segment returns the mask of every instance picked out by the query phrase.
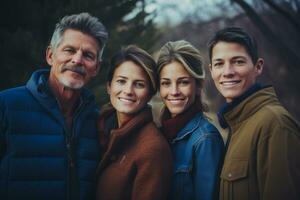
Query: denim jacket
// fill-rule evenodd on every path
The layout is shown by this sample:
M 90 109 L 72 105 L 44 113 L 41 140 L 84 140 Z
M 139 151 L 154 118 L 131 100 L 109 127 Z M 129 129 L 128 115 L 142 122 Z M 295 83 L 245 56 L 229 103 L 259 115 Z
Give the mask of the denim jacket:
M 209 200 L 217 198 L 219 182 L 219 178 L 220 168 L 223 160 L 224 144 L 221 136 L 217 129 L 204 117 L 202 113 L 197 113 L 177 135 L 175 139 L 171 142 L 171 146 L 174 160 L 173 178 L 170 199 L 175 200 Z

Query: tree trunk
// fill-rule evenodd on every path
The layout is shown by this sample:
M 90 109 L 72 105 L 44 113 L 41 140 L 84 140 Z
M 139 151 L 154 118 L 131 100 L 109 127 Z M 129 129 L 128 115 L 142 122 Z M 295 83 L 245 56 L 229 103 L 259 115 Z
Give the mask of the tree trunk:
M 283 42 L 280 38 L 276 36 L 272 30 L 270 28 L 255 11 L 248 3 L 243 0 L 231 0 L 234 2 L 238 4 L 245 12 L 250 19 L 269 41 L 271 45 L 273 45 L 276 49 L 278 53 L 278 55 L 280 55 L 287 65 L 287 69 L 288 69 L 292 77 L 291 77 L 290 81 L 293 81 L 295 87 L 299 87 L 297 83 L 298 78 L 299 80 L 300 68 L 300 58 Z
M 263 0 L 263 1 L 276 11 L 276 12 L 280 14 L 285 18 L 294 26 L 296 30 L 300 33 L 300 24 L 297 19 L 296 19 L 288 12 L 279 6 L 271 0 Z

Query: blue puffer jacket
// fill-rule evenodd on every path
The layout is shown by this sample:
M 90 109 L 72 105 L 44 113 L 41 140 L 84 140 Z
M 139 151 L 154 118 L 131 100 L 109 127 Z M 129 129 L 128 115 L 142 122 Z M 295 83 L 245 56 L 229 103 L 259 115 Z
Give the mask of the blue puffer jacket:
M 0 200 L 69 200 L 73 199 L 88 200 L 94 198 L 95 190 L 95 174 L 96 168 L 99 158 L 99 148 L 96 127 L 96 123 L 97 111 L 93 96 L 85 89 L 82 90 L 81 101 L 74 114 L 72 131 L 68 129 L 64 121 L 64 117 L 60 111 L 56 100 L 51 94 L 47 84 L 47 79 L 49 75 L 49 71 L 45 70 L 39 70 L 34 73 L 26 86 L 16 88 L 7 90 L 0 93 Z
M 202 113 L 198 113 L 193 118 L 177 135 L 171 144 L 173 153 L 174 163 L 174 172 L 172 184 L 171 195 L 171 200 L 211 200 L 216 198 L 217 196 L 220 168 L 222 163 L 224 150 L 224 144 L 221 136 L 216 128 L 204 117 Z

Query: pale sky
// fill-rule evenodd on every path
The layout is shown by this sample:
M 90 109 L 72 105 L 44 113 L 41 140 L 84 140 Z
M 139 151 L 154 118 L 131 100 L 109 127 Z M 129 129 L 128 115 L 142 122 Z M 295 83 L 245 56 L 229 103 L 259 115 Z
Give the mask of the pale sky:
M 158 15 L 155 20 L 158 24 L 162 24 L 167 23 L 172 25 L 180 22 L 185 18 L 189 18 L 192 20 L 196 20 L 200 19 L 205 21 L 215 17 L 224 15 L 229 16 L 236 14 L 236 8 L 230 9 L 231 5 L 229 0 L 154 0 L 156 2 L 150 3 L 154 1 L 152 0 L 148 0 L 149 3 L 146 7 L 146 11 L 150 13 L 156 10 Z M 229 9 L 225 14 L 220 5 L 227 6 Z

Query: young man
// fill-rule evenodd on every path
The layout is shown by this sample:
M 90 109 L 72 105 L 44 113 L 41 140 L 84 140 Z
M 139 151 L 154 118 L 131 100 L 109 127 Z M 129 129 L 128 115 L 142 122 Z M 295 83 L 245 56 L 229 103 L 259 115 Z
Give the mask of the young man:
M 219 113 L 220 124 L 224 127 L 228 127 L 230 131 L 230 139 L 221 175 L 220 195 L 220 199 L 225 200 L 229 199 L 246 200 L 279 200 L 286 199 L 293 200 L 300 199 L 300 128 L 298 124 L 283 107 L 278 100 L 273 88 L 270 86 L 262 86 L 256 82 L 256 78 L 262 73 L 264 63 L 263 59 L 258 57 L 257 48 L 254 39 L 242 29 L 234 28 L 226 28 L 216 33 L 209 43 L 210 71 L 216 87 L 226 100 L 226 103 Z
M 99 72 L 101 56 L 107 37 L 106 29 L 98 19 L 85 13 L 65 17 L 57 25 L 46 53 L 46 59 L 51 68 L 50 70 L 39 70 L 35 72 L 25 86 L 6 90 L 0 93 L 0 199 L 9 199 L 51 200 L 74 199 L 87 200 L 95 198 L 95 173 L 99 158 L 99 149 L 96 126 L 97 113 L 96 106 L 92 94 L 84 88 L 87 82 Z

